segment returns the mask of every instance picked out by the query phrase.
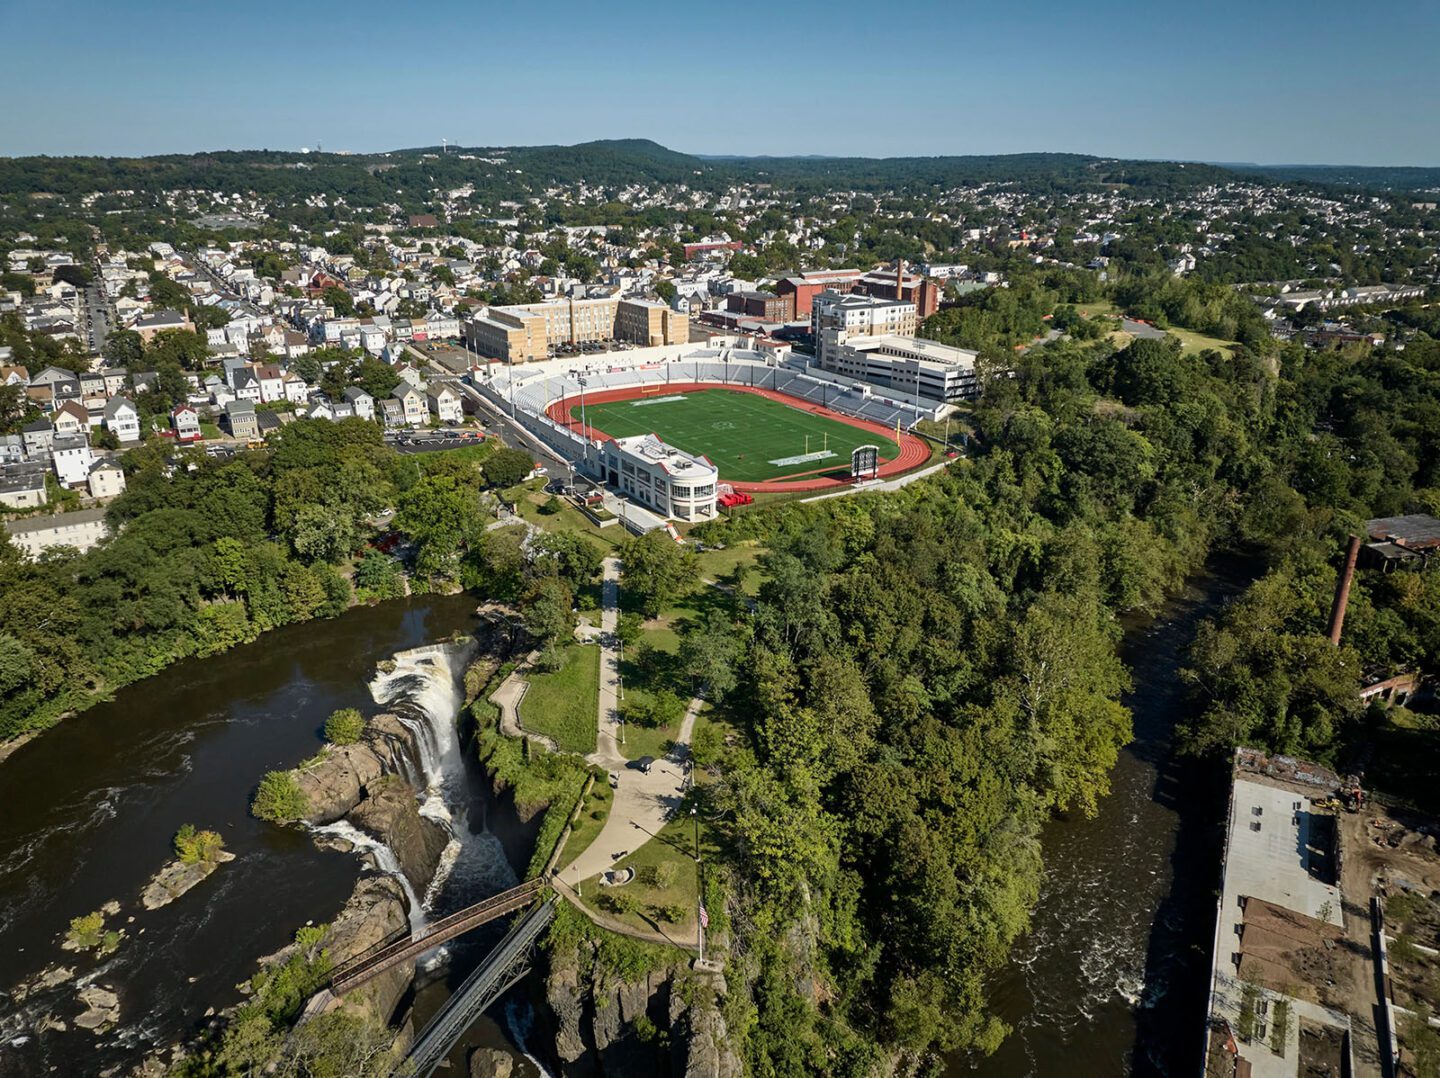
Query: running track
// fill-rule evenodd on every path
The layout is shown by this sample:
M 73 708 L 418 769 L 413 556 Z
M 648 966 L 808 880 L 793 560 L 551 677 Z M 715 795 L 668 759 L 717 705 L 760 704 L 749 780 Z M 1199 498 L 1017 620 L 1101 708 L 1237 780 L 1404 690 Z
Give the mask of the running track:
M 768 389 L 711 383 L 672 383 L 664 386 L 667 394 L 718 390 L 755 394 L 895 441 L 895 431 L 875 422 L 857 418 Z M 827 490 L 850 485 L 850 480 L 831 477 L 786 478 L 754 482 L 731 481 L 722 476 L 720 481 L 729 483 L 735 490 L 752 493 L 765 492 L 807 492 Z M 899 437 L 900 453 L 896 459 L 880 462 L 879 478 L 893 478 L 927 463 L 930 455 L 929 444 L 915 435 L 903 431 Z M 584 436 L 587 430 L 579 421 L 568 416 L 570 408 L 579 403 L 579 395 L 556 400 L 547 407 L 546 414 L 554 421 Z M 586 403 L 603 403 L 640 399 L 651 386 L 634 386 L 586 393 Z M 610 435 L 592 426 L 587 429 L 591 439 L 613 440 Z

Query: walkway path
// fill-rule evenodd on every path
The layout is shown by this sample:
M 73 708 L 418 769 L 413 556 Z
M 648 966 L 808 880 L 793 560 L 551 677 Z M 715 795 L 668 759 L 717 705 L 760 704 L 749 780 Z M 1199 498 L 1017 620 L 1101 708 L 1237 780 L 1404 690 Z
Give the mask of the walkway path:
M 609 868 L 625 854 L 634 851 L 657 834 L 682 801 L 686 784 L 685 763 L 696 716 L 702 701 L 698 696 L 691 702 L 670 753 L 644 773 L 632 768 L 618 741 L 618 691 L 619 681 L 617 639 L 620 560 L 611 556 L 603 561 L 600 680 L 597 714 L 597 751 L 586 759 L 616 776 L 616 788 L 610 814 L 600 832 L 579 857 L 557 873 L 560 882 L 573 887 Z
M 560 751 L 554 741 L 547 736 L 525 730 L 520 722 L 519 709 L 529 685 L 525 675 L 531 670 L 539 655 L 539 651 L 532 651 L 488 698 L 500 711 L 500 731 L 507 736 L 520 739 L 528 738 L 541 744 L 552 753 Z

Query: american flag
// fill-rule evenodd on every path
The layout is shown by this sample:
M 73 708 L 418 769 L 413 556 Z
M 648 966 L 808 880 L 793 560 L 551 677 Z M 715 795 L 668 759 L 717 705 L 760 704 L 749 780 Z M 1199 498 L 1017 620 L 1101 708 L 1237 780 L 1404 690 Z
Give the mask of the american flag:
M 699 907 L 699 920 L 700 926 L 704 929 L 708 929 L 709 923 L 709 917 L 703 903 Z

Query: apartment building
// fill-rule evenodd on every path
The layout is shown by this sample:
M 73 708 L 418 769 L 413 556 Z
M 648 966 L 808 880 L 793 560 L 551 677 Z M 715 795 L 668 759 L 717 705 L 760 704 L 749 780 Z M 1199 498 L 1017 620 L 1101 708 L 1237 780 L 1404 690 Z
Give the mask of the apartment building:
M 917 311 L 914 303 L 898 300 L 892 300 L 857 294 L 844 294 L 827 289 L 814 298 L 811 315 L 812 333 L 819 347 L 826 332 L 837 332 L 849 335 L 913 335 L 918 327 Z
M 542 360 L 564 344 L 572 346 L 622 340 L 647 345 L 686 343 L 689 338 L 688 317 L 653 301 L 606 297 L 591 299 L 566 298 L 537 304 L 492 308 L 468 321 L 465 334 L 471 348 L 480 354 L 510 362 Z
M 654 346 L 689 342 L 688 316 L 659 301 L 627 299 L 619 301 L 616 309 L 615 338 L 643 346 Z

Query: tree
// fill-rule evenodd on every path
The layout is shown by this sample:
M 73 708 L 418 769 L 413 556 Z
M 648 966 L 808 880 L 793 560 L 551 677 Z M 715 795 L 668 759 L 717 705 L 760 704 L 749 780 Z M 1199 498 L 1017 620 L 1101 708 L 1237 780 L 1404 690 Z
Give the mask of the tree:
M 180 369 L 196 371 L 203 369 L 209 351 L 207 338 L 198 332 L 187 330 L 165 330 L 155 335 L 146 348 L 144 359 L 156 370 L 166 366 L 172 366 Z
M 309 802 L 292 772 L 286 771 L 270 771 L 262 778 L 251 806 L 251 813 L 259 819 L 281 824 L 293 822 L 303 818 L 310 811 Z
M 603 556 L 599 548 L 579 533 L 558 531 L 541 533 L 534 541 L 533 545 L 536 552 L 536 566 L 543 570 L 551 570 L 574 588 L 581 588 L 593 582 L 601 569 Z
M 357 743 L 364 733 L 367 725 L 364 716 L 355 708 L 345 708 L 336 711 L 326 720 L 324 728 L 325 737 L 330 743 L 343 746 Z
M 338 317 L 350 317 L 355 315 L 356 309 L 352 297 L 345 289 L 337 285 L 330 285 L 323 290 L 320 298 L 323 303 L 333 308 Z
M 395 522 L 396 528 L 408 535 L 417 545 L 416 572 L 432 580 L 455 578 L 461 557 L 470 544 L 484 534 L 483 524 L 477 492 L 449 476 L 427 476 L 410 488 L 398 501 Z
M 710 611 L 701 622 L 688 624 L 682 633 L 679 652 L 680 664 L 685 674 L 697 684 L 706 686 L 712 700 L 718 702 L 735 688 L 739 677 L 738 665 L 744 648 L 737 629 L 719 611 Z
M 183 862 L 188 864 L 212 862 L 223 849 L 223 837 L 217 832 L 208 830 L 198 831 L 193 824 L 188 823 L 181 826 L 174 837 L 173 844 L 176 855 Z
M 562 580 L 550 576 L 535 580 L 521 605 L 525 613 L 525 629 L 539 641 L 548 644 L 567 639 L 573 634 L 575 627 L 575 616 L 573 610 L 573 597 L 569 586 Z
M 534 468 L 534 458 L 527 450 L 509 447 L 502 447 L 494 452 L 484 461 L 482 468 L 485 478 L 492 487 L 507 488 L 522 482 Z
M 141 361 L 145 344 L 137 331 L 126 329 L 117 329 L 108 333 L 102 348 L 102 356 L 113 365 L 129 368 L 133 367 Z
M 664 532 L 656 530 L 627 541 L 621 549 L 623 587 L 647 616 L 654 617 L 667 605 L 695 583 L 698 576 L 697 562 L 694 553 L 671 540 Z

